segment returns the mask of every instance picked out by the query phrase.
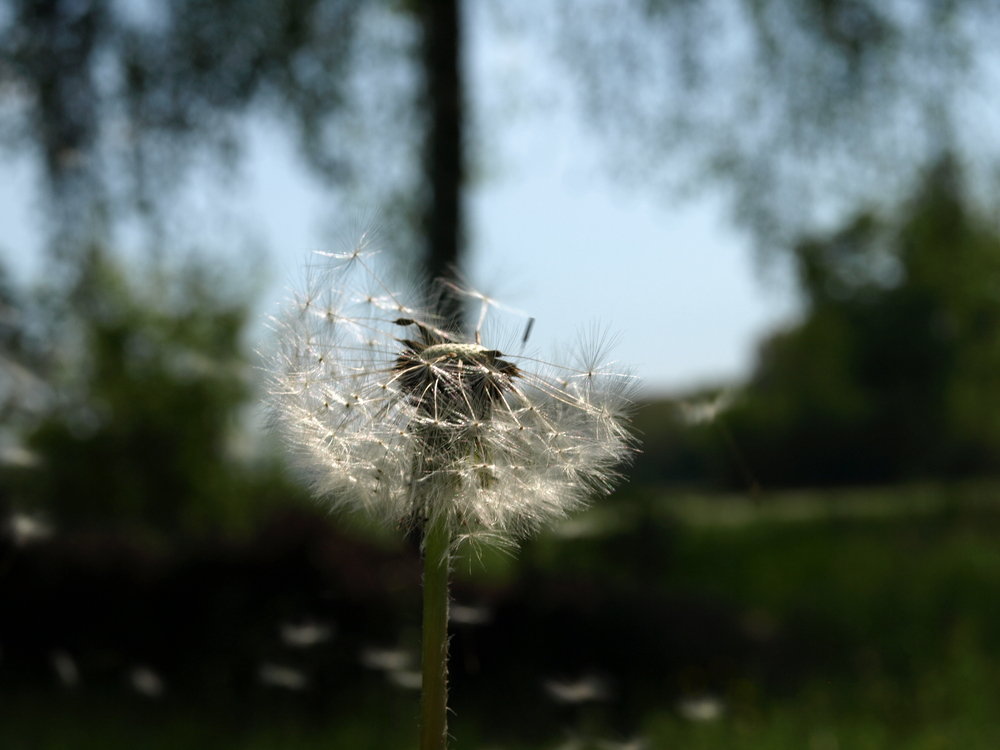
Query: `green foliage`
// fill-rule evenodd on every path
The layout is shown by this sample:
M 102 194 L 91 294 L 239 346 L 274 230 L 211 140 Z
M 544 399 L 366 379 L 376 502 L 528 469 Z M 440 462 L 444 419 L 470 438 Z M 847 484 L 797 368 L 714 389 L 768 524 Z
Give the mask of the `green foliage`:
M 249 523 L 261 503 L 268 504 L 289 493 L 271 460 L 251 468 L 240 458 L 241 440 L 245 441 L 245 407 L 250 396 L 249 367 L 240 339 L 247 313 L 244 300 L 222 301 L 224 285 L 204 271 L 192 268 L 172 278 L 162 272 L 139 282 L 126 279 L 121 270 L 98 253 L 90 261 L 72 303 L 72 312 L 53 328 L 51 360 L 58 362 L 50 384 L 53 394 L 49 408 L 25 436 L 25 445 L 40 459 L 40 468 L 19 470 L 8 477 L 21 504 L 45 510 L 60 526 L 137 525 L 166 532 L 198 532 Z
M 241 114 L 265 92 L 283 113 L 295 119 L 314 165 L 335 172 L 337 164 L 323 140 L 323 125 L 342 104 L 359 3 L 353 0 L 260 0 L 238 3 L 227 0 L 181 0 L 144 7 L 101 0 L 82 4 L 36 0 L 6 0 L 0 4 L 0 85 L 5 99 L 18 98 L 7 90 L 11 86 L 27 94 L 17 114 L 24 113 L 35 126 L 7 133 L 34 143 L 44 155 L 49 176 L 60 190 L 94 188 L 95 174 L 87 174 L 88 158 L 102 136 L 102 126 L 111 117 L 125 118 L 128 124 L 140 201 L 153 201 L 165 175 L 173 173 L 182 151 L 168 148 L 171 137 L 196 135 L 203 141 L 232 151 L 234 134 L 227 116 Z M 99 81 L 98 60 L 116 74 Z M 64 184 L 76 173 L 86 181 L 83 185 Z
M 73 748 L 77 750 L 122 750 L 140 747 L 156 750 L 211 748 L 215 750 L 381 750 L 385 748 L 416 749 L 412 716 L 416 715 L 416 706 L 410 695 L 366 695 L 348 705 L 341 705 L 334 722 L 326 718 L 305 721 L 287 710 L 286 696 L 278 695 L 256 705 L 253 712 L 227 711 L 184 702 L 152 703 L 131 695 L 123 704 L 121 696 L 90 690 L 79 693 L 64 693 L 54 696 L 47 692 L 21 691 L 5 698 L 0 740 L 10 750 Z
M 973 484 L 786 493 L 764 497 L 687 495 L 620 497 L 616 508 L 596 507 L 564 529 L 532 539 L 516 562 L 511 585 L 476 588 L 464 581 L 456 597 L 493 601 L 497 624 L 454 629 L 452 670 L 456 699 L 477 691 L 481 700 L 461 702 L 451 720 L 455 748 L 553 748 L 567 745 L 567 733 L 581 749 L 640 739 L 650 748 L 904 748 L 993 748 L 1000 727 L 994 707 L 1000 698 L 1000 609 L 999 507 L 997 482 Z M 0 678 L 0 746 L 16 748 L 100 747 L 331 748 L 415 747 L 417 696 L 360 669 L 352 646 L 374 642 L 372 623 L 353 623 L 370 591 L 341 611 L 336 639 L 315 651 L 283 654 L 283 659 L 335 666 L 328 679 L 295 694 L 254 684 L 241 693 L 214 689 L 197 699 L 167 673 L 168 692 L 158 701 L 132 692 L 117 680 L 101 682 L 91 669 L 74 690 L 16 681 L 9 665 Z M 615 683 L 608 703 L 558 707 L 548 702 L 539 683 L 559 674 L 550 654 L 566 651 L 575 670 L 592 668 L 599 653 L 614 658 L 599 672 Z M 720 699 L 723 713 L 715 720 L 693 721 L 678 710 L 679 698 Z M 230 641 L 246 641 L 245 621 L 224 625 Z M 259 587 L 260 567 L 247 568 L 245 586 Z M 483 673 L 473 678 L 465 671 L 472 656 Z M 365 557 L 367 570 L 376 570 L 379 557 Z M 733 640 L 751 643 L 748 650 L 733 649 Z M 736 628 L 718 628 L 720 618 Z
M 25 329 L 24 313 L 25 301 L 9 281 L 5 268 L 0 264 L 0 427 L 0 438 L 6 437 L 3 432 L 17 422 L 32 401 L 32 394 L 38 384 L 37 370 L 40 366 Z
M 954 148 L 984 184 L 994 181 L 998 144 L 978 127 L 990 105 L 975 103 L 986 77 L 981 74 L 1000 20 L 995 2 L 916 0 L 899 5 L 871 0 L 597 0 L 583 10 L 573 5 L 564 8 L 559 49 L 574 72 L 585 121 L 612 148 L 611 172 L 647 186 L 684 187 L 712 175 L 727 187 L 739 222 L 752 232 L 762 253 L 788 252 L 798 237 L 821 226 L 832 202 L 855 207 L 877 200 L 900 200 L 943 148 Z
M 704 681 L 698 690 L 722 699 L 726 714 L 717 721 L 701 723 L 685 720 L 671 703 L 647 713 L 641 733 L 651 747 L 731 748 L 869 747 L 874 748 L 991 747 L 998 726 L 994 709 L 1000 672 L 1000 646 L 994 636 L 1000 626 L 997 538 L 1000 529 L 995 482 L 963 485 L 784 493 L 753 501 L 747 496 L 677 495 L 620 499 L 619 524 L 596 523 L 593 535 L 564 539 L 544 535 L 525 550 L 525 564 L 535 578 L 571 575 L 591 588 L 632 586 L 638 599 L 672 594 L 678 608 L 707 601 L 737 617 L 743 632 L 763 650 L 734 669 L 713 675 L 712 662 L 724 662 L 725 641 L 702 654 L 690 639 L 676 656 Z M 656 561 L 638 551 L 645 536 L 656 538 Z
M 956 475 L 1000 469 L 1000 313 L 1000 238 L 987 222 L 968 208 L 954 164 L 945 158 L 895 222 L 864 214 L 833 236 L 801 242 L 796 251 L 800 283 L 809 303 L 804 321 L 796 327 L 771 337 L 762 347 L 756 372 L 741 401 L 725 418 L 754 471 L 764 485 L 888 481 L 906 477 Z
M 418 81 L 423 66 L 415 53 L 420 29 L 407 4 L 347 0 L 174 0 L 150 3 L 103 0 L 0 0 L 0 151 L 6 147 L 37 162 L 46 179 L 46 197 L 52 202 L 43 226 L 56 257 L 75 261 L 91 241 L 106 243 L 118 227 L 147 229 L 151 245 L 173 244 L 170 235 L 191 225 L 177 213 L 177 191 L 187 192 L 183 179 L 191 168 L 217 167 L 228 180 L 247 143 L 247 124 L 269 111 L 297 143 L 309 169 L 330 187 L 342 188 L 350 202 L 389 204 L 396 195 L 402 221 L 415 208 L 413 184 L 420 178 L 414 157 L 425 125 Z M 413 244 L 413 230 L 405 229 L 402 241 Z M 371 168 L 388 161 L 390 169 Z
M 704 437 L 705 430 L 696 428 L 686 429 L 681 421 L 677 403 L 671 400 L 661 400 L 640 405 L 632 419 L 633 427 L 641 442 L 641 448 L 628 472 L 630 483 L 642 485 L 654 485 L 666 482 L 680 482 L 697 480 L 713 473 L 704 443 L 698 439 Z

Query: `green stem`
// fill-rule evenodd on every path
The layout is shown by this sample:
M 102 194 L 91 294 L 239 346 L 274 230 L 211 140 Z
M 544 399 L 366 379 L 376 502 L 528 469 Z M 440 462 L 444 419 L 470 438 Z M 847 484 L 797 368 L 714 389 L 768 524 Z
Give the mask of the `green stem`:
M 421 750 L 445 750 L 447 743 L 447 684 L 449 581 L 451 533 L 446 520 L 431 518 L 425 528 L 424 551 L 422 677 L 422 697 Z

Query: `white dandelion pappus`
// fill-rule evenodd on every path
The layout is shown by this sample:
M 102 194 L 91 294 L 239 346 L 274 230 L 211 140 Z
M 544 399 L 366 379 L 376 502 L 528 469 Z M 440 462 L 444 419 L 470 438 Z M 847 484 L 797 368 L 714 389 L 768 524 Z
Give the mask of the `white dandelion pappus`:
M 486 296 L 449 285 L 450 290 L 477 304 L 475 331 L 468 338 L 449 329 L 434 314 L 428 289 L 389 287 L 385 258 L 364 239 L 351 253 L 322 255 L 304 294 L 297 294 L 283 316 L 273 319 L 278 348 L 269 358 L 269 400 L 274 424 L 292 451 L 293 461 L 315 493 L 336 508 L 360 510 L 388 523 L 421 529 L 431 520 L 445 520 L 457 541 L 479 537 L 512 542 L 584 505 L 591 494 L 608 492 L 617 476 L 614 468 L 629 456 L 632 439 L 626 428 L 634 377 L 598 365 L 599 346 L 584 347 L 571 366 L 561 367 L 489 347 L 482 341 L 501 309 Z

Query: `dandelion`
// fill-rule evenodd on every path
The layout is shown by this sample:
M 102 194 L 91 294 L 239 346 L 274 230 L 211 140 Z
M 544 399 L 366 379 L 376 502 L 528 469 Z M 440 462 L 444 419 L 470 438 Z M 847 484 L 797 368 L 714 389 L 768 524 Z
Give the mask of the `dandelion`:
M 601 364 L 607 337 L 596 336 L 562 367 L 516 352 L 524 347 L 531 321 L 517 334 L 490 340 L 506 310 L 485 295 L 450 284 L 438 287 L 469 302 L 475 327 L 468 336 L 435 314 L 433 288 L 417 284 L 391 285 L 385 257 L 366 234 L 349 253 L 321 254 L 322 262 L 312 269 L 306 289 L 274 324 L 278 348 L 268 358 L 270 402 L 274 424 L 291 450 L 292 461 L 316 494 L 336 509 L 352 509 L 420 535 L 425 564 L 422 748 L 445 747 L 448 569 L 454 549 L 463 542 L 512 543 L 582 507 L 593 494 L 607 493 L 617 477 L 616 468 L 629 455 L 631 439 L 626 426 L 634 380 L 629 373 Z
M 147 666 L 143 665 L 137 665 L 131 669 L 127 676 L 129 684 L 136 692 L 149 698 L 157 699 L 163 697 L 166 687 L 161 677 L 157 673 Z

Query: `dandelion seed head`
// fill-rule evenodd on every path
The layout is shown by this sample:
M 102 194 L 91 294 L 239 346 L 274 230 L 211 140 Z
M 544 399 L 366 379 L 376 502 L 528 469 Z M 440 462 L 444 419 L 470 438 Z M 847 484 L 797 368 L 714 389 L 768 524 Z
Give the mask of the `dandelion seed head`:
M 485 295 L 449 284 L 448 290 L 467 299 L 474 331 L 458 334 L 434 314 L 434 285 L 392 282 L 386 257 L 379 254 L 370 232 L 360 242 L 347 253 L 324 253 L 308 270 L 305 290 L 295 294 L 282 314 L 273 319 L 276 346 L 266 354 L 271 420 L 290 449 L 293 463 L 315 493 L 336 509 L 363 511 L 390 525 L 421 529 L 430 518 L 446 519 L 456 540 L 514 541 L 584 505 L 593 493 L 608 493 L 617 478 L 616 467 L 631 454 L 632 438 L 626 427 L 635 381 L 629 372 L 602 364 L 609 336 L 593 336 L 564 366 L 524 355 L 524 319 L 503 325 L 502 317 L 513 313 Z

